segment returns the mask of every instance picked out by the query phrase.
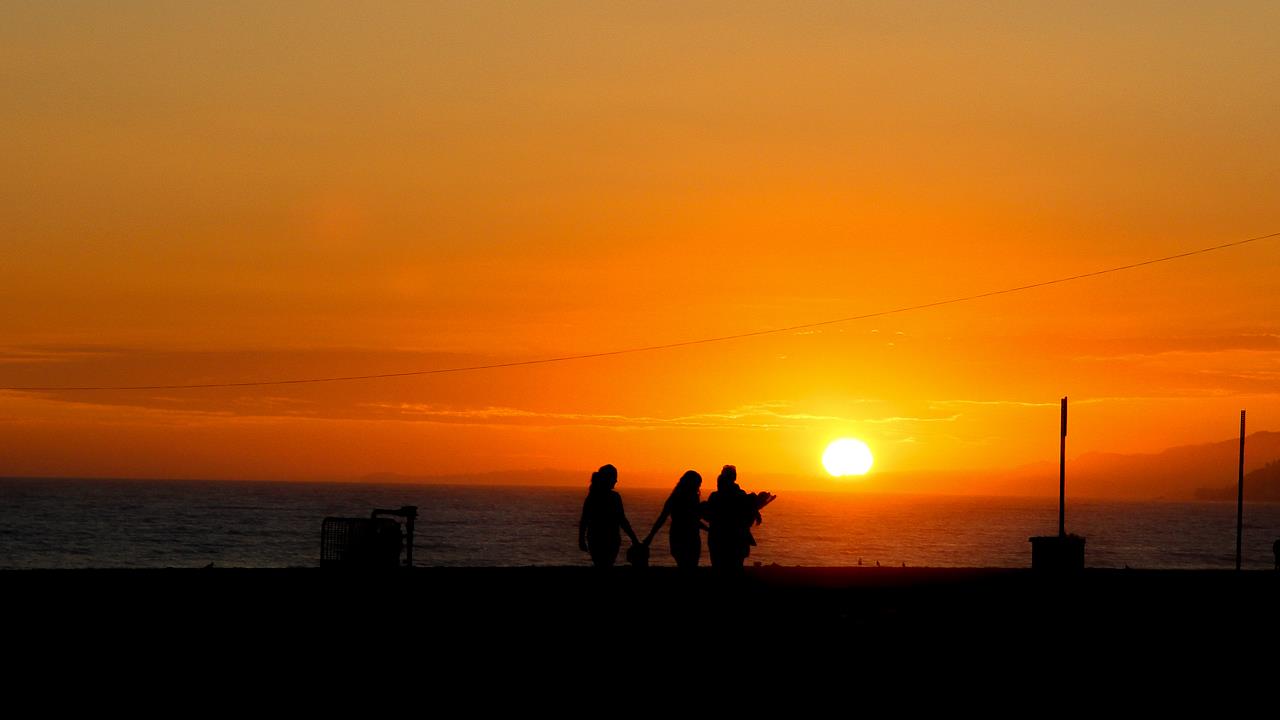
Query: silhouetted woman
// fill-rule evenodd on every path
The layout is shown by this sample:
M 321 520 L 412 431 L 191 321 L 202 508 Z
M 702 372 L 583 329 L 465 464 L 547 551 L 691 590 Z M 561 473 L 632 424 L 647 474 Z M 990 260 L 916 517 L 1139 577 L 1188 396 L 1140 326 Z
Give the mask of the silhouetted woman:
M 748 494 L 736 483 L 736 466 L 725 464 L 717 480 L 717 489 L 702 506 L 702 513 L 709 520 L 708 543 L 712 567 L 725 570 L 741 570 L 751 547 L 756 544 L 750 527 L 763 522 L 759 511 L 777 497 L 766 492 Z
M 634 544 L 639 542 L 625 516 L 621 496 L 613 489 L 617 482 L 617 470 L 612 464 L 606 464 L 592 474 L 588 495 L 585 500 L 579 530 L 579 546 L 582 551 L 589 552 L 596 567 L 613 567 L 621 544 L 620 530 L 625 532 Z
M 697 567 L 700 559 L 702 543 L 700 532 L 706 528 L 701 519 L 700 510 L 700 490 L 702 479 L 699 473 L 689 470 L 681 477 L 663 507 L 660 515 L 649 534 L 642 543 L 648 545 L 669 516 L 671 520 L 669 537 L 670 551 L 678 567 L 684 569 L 693 569 Z

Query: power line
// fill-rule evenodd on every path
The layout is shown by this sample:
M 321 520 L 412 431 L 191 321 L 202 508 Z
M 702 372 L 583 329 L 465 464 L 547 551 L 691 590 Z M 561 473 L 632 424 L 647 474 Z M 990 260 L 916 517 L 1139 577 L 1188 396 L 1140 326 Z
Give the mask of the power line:
M 547 364 L 665 350 L 791 332 L 921 310 L 1040 288 L 1129 270 L 1240 246 L 1280 236 L 1280 231 L 1268 234 L 1143 261 L 1045 281 L 914 305 L 851 316 L 769 329 L 654 345 L 519 361 L 391 373 L 314 378 L 190 384 L 117 386 L 28 386 L 0 387 L 0 391 L 101 391 L 172 390 L 294 385 L 394 378 L 467 372 Z

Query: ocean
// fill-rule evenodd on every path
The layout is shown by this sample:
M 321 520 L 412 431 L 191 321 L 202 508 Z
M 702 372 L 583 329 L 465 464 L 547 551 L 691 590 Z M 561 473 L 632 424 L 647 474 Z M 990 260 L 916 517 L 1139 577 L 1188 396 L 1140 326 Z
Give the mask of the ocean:
M 18 479 L 0 479 L 0 569 L 59 568 L 283 567 L 318 566 L 321 520 L 327 516 L 366 517 L 375 508 L 419 507 L 414 560 L 418 566 L 530 566 L 589 565 L 589 558 L 577 548 L 577 524 L 586 488 L 485 487 L 303 483 Z M 1030 536 L 1057 533 L 1057 499 L 871 495 L 851 493 L 781 492 L 754 532 L 758 542 L 747 563 L 805 566 L 863 565 L 961 567 L 1027 567 L 1030 563 Z M 1237 511 L 1233 502 L 1120 502 L 1068 499 L 1067 530 L 1086 537 L 1086 566 L 1174 569 L 1233 568 Z M 1267 570 L 1273 566 L 1272 544 L 1280 535 L 1280 504 L 1257 503 L 1245 506 L 1244 567 Z M 647 534 L 669 490 L 620 487 L 628 517 L 640 536 Z M 650 557 L 653 565 L 671 565 L 665 528 L 654 540 Z

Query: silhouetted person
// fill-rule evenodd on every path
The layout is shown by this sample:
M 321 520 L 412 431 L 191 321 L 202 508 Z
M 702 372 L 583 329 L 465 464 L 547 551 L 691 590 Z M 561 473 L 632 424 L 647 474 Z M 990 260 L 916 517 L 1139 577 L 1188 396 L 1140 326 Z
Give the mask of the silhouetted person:
M 669 537 L 670 551 L 680 569 L 696 569 L 699 563 L 702 545 L 700 532 L 707 528 L 701 519 L 700 489 L 703 477 L 691 469 L 683 475 L 664 504 L 660 515 L 643 543 L 647 546 L 670 516 L 671 522 Z
M 740 571 L 750 552 L 750 547 L 756 544 L 750 528 L 762 521 L 760 510 L 777 497 L 767 492 L 747 494 L 736 482 L 736 466 L 725 465 L 717 480 L 717 489 L 702 506 L 703 515 L 709 520 L 708 543 L 712 567 L 721 570 Z
M 620 531 L 625 531 L 633 543 L 639 542 L 625 516 L 621 496 L 613 489 L 617 482 L 617 470 L 612 464 L 606 464 L 592 474 L 588 495 L 585 500 L 579 530 L 579 546 L 582 551 L 589 552 L 596 567 L 611 567 L 615 564 L 621 543 Z

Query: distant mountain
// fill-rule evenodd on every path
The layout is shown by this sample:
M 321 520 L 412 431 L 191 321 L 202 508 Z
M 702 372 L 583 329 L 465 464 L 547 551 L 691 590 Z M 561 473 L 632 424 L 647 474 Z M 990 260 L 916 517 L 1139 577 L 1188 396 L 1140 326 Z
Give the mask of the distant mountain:
M 553 486 L 586 488 L 589 484 L 591 469 L 572 470 L 546 468 L 529 470 L 514 470 L 432 475 L 411 475 L 387 472 L 371 473 L 358 478 L 359 482 L 386 484 L 461 485 L 478 486 Z M 620 471 L 621 487 L 673 487 L 678 474 L 626 470 Z M 714 477 L 710 481 L 714 486 Z
M 534 486 L 566 486 L 577 485 L 586 486 L 587 481 L 582 479 L 583 473 L 552 469 L 498 471 L 478 473 L 464 473 L 433 475 L 412 475 L 388 472 L 370 473 L 359 478 L 360 482 L 383 484 L 430 484 L 453 485 L 494 486 L 521 485 Z M 586 473 L 589 480 L 590 473 Z
M 1272 461 L 1260 468 L 1247 473 L 1244 479 L 1244 495 L 1246 501 L 1280 502 L 1280 461 Z M 1235 482 L 1228 486 L 1197 489 L 1197 498 L 1207 500 L 1233 500 L 1237 498 L 1238 488 Z
M 1067 495 L 1077 497 L 1102 497 L 1127 499 L 1170 500 L 1215 499 L 1221 488 L 1230 488 L 1230 497 L 1234 497 L 1238 464 L 1239 438 L 1217 442 L 1173 447 L 1156 454 L 1139 454 L 1087 453 L 1066 462 Z M 1010 494 L 1053 495 L 1057 492 L 1057 464 L 1041 463 L 1014 471 L 1005 488 Z M 1258 471 L 1280 459 L 1280 432 L 1258 432 L 1246 437 L 1246 472 Z

